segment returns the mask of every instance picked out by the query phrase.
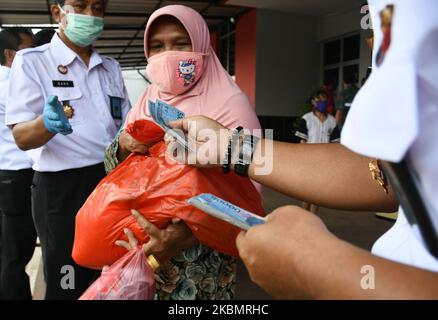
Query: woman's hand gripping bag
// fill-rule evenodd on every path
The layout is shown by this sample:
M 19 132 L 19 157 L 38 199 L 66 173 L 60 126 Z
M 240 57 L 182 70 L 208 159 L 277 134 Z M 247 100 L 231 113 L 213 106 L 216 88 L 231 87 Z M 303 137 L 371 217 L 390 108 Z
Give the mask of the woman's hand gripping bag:
M 139 226 L 131 213 L 131 209 L 136 209 L 148 220 L 163 229 L 170 223 L 172 218 L 178 217 L 184 221 L 198 240 L 205 245 L 218 251 L 233 256 L 238 256 L 235 241 L 240 229 L 205 213 L 187 203 L 188 199 L 202 193 L 210 193 L 258 215 L 264 215 L 260 194 L 256 189 L 250 179 L 238 176 L 233 173 L 224 175 L 221 169 L 201 169 L 186 165 L 169 163 L 165 157 L 166 146 L 163 140 L 164 132 L 154 123 L 147 120 L 139 120 L 127 127 L 127 132 L 143 143 L 150 143 L 162 140 L 150 148 L 148 155 L 132 154 L 112 172 L 100 182 L 76 216 L 75 240 L 72 255 L 76 263 L 89 268 L 100 269 L 107 265 L 111 265 L 126 253 L 125 249 L 115 245 L 116 240 L 127 239 L 123 228 L 130 228 L 141 244 L 147 242 L 149 238 Z

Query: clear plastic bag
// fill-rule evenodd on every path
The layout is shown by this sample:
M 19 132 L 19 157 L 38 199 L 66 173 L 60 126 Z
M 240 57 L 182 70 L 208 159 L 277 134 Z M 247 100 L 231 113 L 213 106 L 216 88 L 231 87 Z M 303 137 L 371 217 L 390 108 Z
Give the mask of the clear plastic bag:
M 154 298 L 155 290 L 154 269 L 158 267 L 156 260 L 152 257 L 147 258 L 140 246 L 135 249 L 125 254 L 124 256 L 109 267 L 104 267 L 101 275 L 87 290 L 78 300 L 151 300 Z

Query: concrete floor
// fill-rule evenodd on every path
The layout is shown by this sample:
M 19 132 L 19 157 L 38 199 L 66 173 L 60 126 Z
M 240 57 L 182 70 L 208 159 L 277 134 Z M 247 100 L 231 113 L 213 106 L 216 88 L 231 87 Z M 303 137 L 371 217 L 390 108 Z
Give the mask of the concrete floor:
M 370 212 L 354 212 L 340 211 L 323 208 L 320 208 L 319 215 L 323 220 L 330 231 L 340 238 L 345 240 L 367 250 L 370 250 L 374 242 L 393 225 L 393 222 L 376 218 L 375 214 Z M 250 300 L 271 299 L 265 292 L 251 281 L 247 272 L 243 264 L 239 262 L 237 272 L 237 278 L 236 299 L 246 299 Z M 43 278 L 43 271 L 41 259 L 41 250 L 38 246 L 35 251 L 34 256 L 27 269 L 31 279 L 31 285 L 35 299 L 40 300 L 44 298 L 45 285 Z M 263 193 L 263 199 L 266 212 L 271 212 L 276 208 L 286 205 L 302 205 L 299 201 L 281 194 L 271 189 L 264 188 Z
M 29 275 L 31 288 L 34 300 L 43 300 L 45 292 L 45 285 L 43 275 L 43 266 L 41 256 L 41 247 L 37 246 L 35 249 L 34 254 L 31 260 L 27 266 L 26 271 Z

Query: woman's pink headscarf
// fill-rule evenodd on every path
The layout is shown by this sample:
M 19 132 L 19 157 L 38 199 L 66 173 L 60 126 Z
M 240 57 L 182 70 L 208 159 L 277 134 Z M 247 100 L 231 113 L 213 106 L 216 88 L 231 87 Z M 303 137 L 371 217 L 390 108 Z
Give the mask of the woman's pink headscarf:
M 148 58 L 148 37 L 151 26 L 158 17 L 165 15 L 173 16 L 180 21 L 187 31 L 191 39 L 193 51 L 197 52 L 208 53 L 204 63 L 204 73 L 192 89 L 180 95 L 173 96 L 159 91 L 157 86 L 153 84 L 147 88 L 135 106 L 128 115 L 127 124 L 140 119 L 151 119 L 148 107 L 148 100 L 154 101 L 158 99 L 176 107 L 188 116 L 199 115 L 204 115 L 217 121 L 229 128 L 234 128 L 240 125 L 251 130 L 261 128 L 258 119 L 248 99 L 223 68 L 210 44 L 210 36 L 208 28 L 204 20 L 200 14 L 191 8 L 181 5 L 169 5 L 154 12 L 147 23 L 144 40 L 145 54 Z

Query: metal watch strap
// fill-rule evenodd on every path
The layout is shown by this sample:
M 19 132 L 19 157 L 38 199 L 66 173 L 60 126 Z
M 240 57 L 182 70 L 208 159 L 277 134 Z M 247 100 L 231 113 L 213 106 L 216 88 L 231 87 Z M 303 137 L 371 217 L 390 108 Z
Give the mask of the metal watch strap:
M 247 177 L 248 173 L 249 167 L 252 161 L 254 152 L 258 142 L 260 139 L 252 135 L 246 135 L 243 140 L 239 148 L 239 156 L 234 168 L 235 173 L 241 176 Z
M 222 168 L 224 174 L 228 174 L 230 172 L 230 168 L 232 156 L 232 151 L 239 137 L 240 133 L 243 129 L 243 127 L 239 126 L 233 130 L 232 135 L 229 141 L 227 150 L 223 164 Z

